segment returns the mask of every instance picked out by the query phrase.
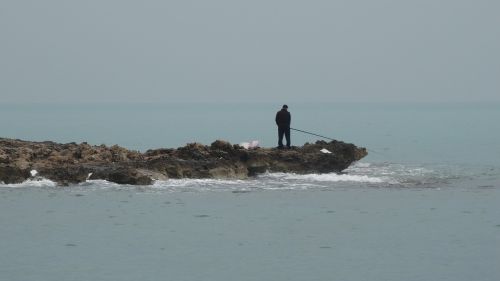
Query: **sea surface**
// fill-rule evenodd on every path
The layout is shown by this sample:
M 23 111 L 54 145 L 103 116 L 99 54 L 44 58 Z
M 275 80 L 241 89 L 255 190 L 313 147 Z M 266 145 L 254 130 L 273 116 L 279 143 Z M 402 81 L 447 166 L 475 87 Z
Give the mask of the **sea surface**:
M 91 181 L 67 187 L 59 187 L 49 180 L 29 181 L 18 184 L 0 184 L 0 280 L 297 280 L 441 280 L 500 280 L 500 116 L 500 103 L 288 103 L 292 116 L 292 127 L 366 147 L 370 154 L 341 174 L 303 175 L 284 173 L 268 173 L 246 180 L 197 180 L 191 179 L 159 181 L 151 186 L 130 186 L 101 181 Z M 193 142 L 208 144 L 219 138 L 236 143 L 258 140 L 263 147 L 277 146 L 274 116 L 282 104 L 260 103 L 223 103 L 64 104 L 60 103 L 0 104 L 0 136 L 28 140 L 120 145 L 130 149 L 145 151 L 150 148 L 177 147 Z M 321 138 L 292 131 L 292 145 L 301 145 Z

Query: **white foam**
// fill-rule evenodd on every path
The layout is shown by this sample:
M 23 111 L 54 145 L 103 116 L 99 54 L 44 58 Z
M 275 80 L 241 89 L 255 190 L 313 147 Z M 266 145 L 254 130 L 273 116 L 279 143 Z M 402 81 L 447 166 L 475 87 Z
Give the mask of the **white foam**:
M 329 174 L 309 174 L 303 175 L 287 173 L 266 173 L 255 178 L 251 178 L 243 180 L 233 179 L 179 179 L 157 180 L 151 186 L 147 186 L 146 189 L 176 192 L 232 191 L 273 190 L 304 190 L 328 187 L 328 183 L 337 182 L 370 183 L 381 183 L 386 181 L 383 178 L 371 177 L 365 175 Z M 94 180 L 92 181 L 87 181 L 87 183 L 91 183 L 100 184 Z M 110 183 L 103 181 L 101 183 L 109 186 Z
M 105 180 L 95 179 L 97 180 L 87 180 L 84 182 L 77 184 L 80 186 L 98 186 L 101 188 L 117 187 L 122 186 L 122 185 Z
M 236 180 L 214 179 L 171 179 L 167 180 L 159 180 L 155 181 L 151 187 L 152 189 L 174 191 L 212 191 L 235 190 L 239 190 L 246 189 L 251 181 L 245 180 Z
M 14 184 L 4 184 L 4 186 L 14 188 L 36 187 L 54 187 L 58 184 L 48 179 L 47 179 L 39 177 L 37 178 L 30 179 L 23 181 L 25 182 Z
M 366 175 L 360 175 L 338 174 L 334 173 L 322 174 L 304 174 L 304 175 L 289 173 L 271 173 L 264 175 L 264 177 L 271 178 L 286 180 L 297 180 L 317 182 L 349 182 L 372 183 L 380 183 L 385 182 L 384 179 L 376 177 L 370 177 Z
M 432 186 L 436 184 L 442 184 L 457 178 L 463 177 L 463 171 L 453 166 L 446 165 L 416 164 L 383 163 L 382 163 L 356 163 L 344 171 L 351 175 L 365 175 L 369 177 L 374 177 L 383 179 L 386 184 L 411 187 L 418 186 Z
M 36 170 L 31 170 L 30 173 L 32 177 L 35 177 L 38 173 L 38 171 Z
M 199 185 L 213 185 L 228 184 L 243 183 L 246 181 L 240 180 L 234 180 L 214 179 L 171 179 L 167 180 L 159 180 L 154 182 L 153 186 L 162 186 L 166 185 L 171 186 L 178 186 Z

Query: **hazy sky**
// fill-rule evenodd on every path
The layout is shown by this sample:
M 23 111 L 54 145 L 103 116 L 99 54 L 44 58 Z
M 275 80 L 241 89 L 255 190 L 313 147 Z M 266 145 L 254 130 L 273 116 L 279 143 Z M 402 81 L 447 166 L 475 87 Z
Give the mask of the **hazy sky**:
M 157 102 L 180 101 L 274 101 L 279 102 L 328 101 L 500 101 L 500 0 L 396 0 L 294 1 L 251 0 L 159 1 L 92 0 L 78 1 L 0 0 L 0 102 L 51 101 L 58 102 L 135 101 Z

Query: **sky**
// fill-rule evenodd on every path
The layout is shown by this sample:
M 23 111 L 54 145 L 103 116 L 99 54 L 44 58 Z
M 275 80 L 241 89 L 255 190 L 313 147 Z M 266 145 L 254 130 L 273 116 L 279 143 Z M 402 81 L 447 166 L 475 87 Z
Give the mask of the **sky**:
M 144 1 L 112 0 L 58 1 L 0 0 L 0 102 L 192 102 L 305 102 L 385 102 L 389 101 L 412 102 L 447 102 L 500 101 L 500 0 L 418 0 L 382 0 L 308 1 L 278 0 Z

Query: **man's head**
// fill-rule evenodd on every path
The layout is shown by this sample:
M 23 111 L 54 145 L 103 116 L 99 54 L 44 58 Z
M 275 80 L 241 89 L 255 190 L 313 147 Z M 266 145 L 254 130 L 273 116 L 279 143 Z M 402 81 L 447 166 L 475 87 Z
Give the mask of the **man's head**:
M 288 107 L 286 104 L 282 106 L 282 109 L 286 109 L 284 110 L 288 109 Z

